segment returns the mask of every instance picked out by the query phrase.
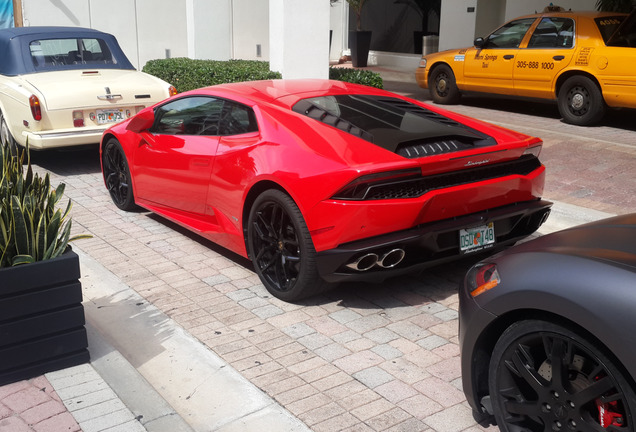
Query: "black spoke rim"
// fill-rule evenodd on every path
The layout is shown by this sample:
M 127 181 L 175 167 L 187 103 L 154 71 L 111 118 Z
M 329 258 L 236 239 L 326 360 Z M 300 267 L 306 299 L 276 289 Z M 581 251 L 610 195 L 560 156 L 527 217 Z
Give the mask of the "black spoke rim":
M 122 205 L 126 202 L 129 192 L 129 184 L 127 171 L 124 157 L 120 150 L 114 145 L 109 145 L 106 150 L 104 160 L 104 175 L 107 188 L 112 198 L 118 205 Z
M 628 402 L 618 383 L 601 360 L 582 344 L 566 336 L 556 333 L 534 333 L 519 338 L 506 349 L 497 372 L 496 395 L 507 428 L 501 430 L 518 431 L 618 431 L 630 430 L 627 412 Z
M 291 290 L 298 279 L 301 261 L 300 243 L 293 222 L 283 207 L 275 202 L 265 202 L 257 211 L 253 223 L 253 233 L 252 240 L 255 253 L 254 261 L 260 272 L 272 288 L 278 291 L 283 292 Z

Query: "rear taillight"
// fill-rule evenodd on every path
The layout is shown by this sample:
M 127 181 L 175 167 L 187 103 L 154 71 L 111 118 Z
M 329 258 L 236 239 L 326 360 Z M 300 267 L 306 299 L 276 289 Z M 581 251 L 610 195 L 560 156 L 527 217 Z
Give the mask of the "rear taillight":
M 84 120 L 83 111 L 73 111 L 73 123 L 74 127 L 83 127 L 84 125 Z
M 475 297 L 499 285 L 501 281 L 496 265 L 491 263 L 479 263 L 471 268 L 466 275 L 466 282 L 470 291 L 471 296 Z
M 348 184 L 334 195 L 331 199 L 344 200 L 363 200 L 368 199 L 374 189 L 397 184 L 415 179 L 421 178 L 421 168 L 414 168 L 412 169 L 406 169 L 398 171 L 384 172 L 362 176 Z
M 524 155 L 529 155 L 527 154 L 533 155 L 538 158 L 540 154 L 542 149 L 542 145 L 537 145 L 539 146 L 535 146 L 527 148 L 524 152 Z
M 172 96 L 176 95 L 178 93 L 175 87 L 174 86 L 170 86 L 169 89 L 169 95 Z
M 30 106 L 33 118 L 37 121 L 40 121 L 42 118 L 41 108 L 39 99 L 35 95 L 31 95 L 29 99 Z

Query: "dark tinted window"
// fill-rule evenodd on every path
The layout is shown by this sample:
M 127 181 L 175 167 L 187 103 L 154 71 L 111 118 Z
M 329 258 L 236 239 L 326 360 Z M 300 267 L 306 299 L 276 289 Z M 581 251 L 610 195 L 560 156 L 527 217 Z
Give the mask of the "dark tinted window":
M 294 111 L 369 141 L 391 151 L 399 151 L 400 147 L 410 143 L 437 142 L 440 137 L 446 137 L 472 143 L 489 139 L 489 138 L 450 119 L 420 106 L 401 99 L 384 96 L 354 95 L 337 95 L 303 99 L 293 106 Z
M 484 48 L 518 48 L 522 40 L 530 27 L 534 22 L 536 18 L 527 18 L 508 22 L 487 37 Z
M 547 17 L 542 19 L 534 31 L 528 44 L 528 48 L 572 48 L 574 40 L 574 21 L 569 18 Z
M 603 38 L 604 42 L 608 43 L 607 42 L 612 35 L 618 28 L 621 23 L 625 18 L 625 16 L 617 16 L 613 17 L 596 18 L 595 21 L 600 32 Z
M 249 107 L 239 104 L 226 101 L 223 110 L 219 126 L 219 135 L 234 135 L 257 131 L 258 129 L 253 111 Z
M 212 97 L 197 96 L 177 99 L 157 108 L 155 114 L 156 120 L 151 132 L 160 134 L 181 135 L 233 135 L 256 131 L 258 130 L 253 111 L 249 107 L 236 103 Z
M 608 33 L 612 28 L 616 29 L 608 37 L 604 36 L 607 46 L 636 47 L 636 14 L 631 14 L 625 21 L 624 19 L 618 28 L 613 21 L 615 19 L 596 21 L 600 29 L 602 25 L 607 28 L 605 32 Z

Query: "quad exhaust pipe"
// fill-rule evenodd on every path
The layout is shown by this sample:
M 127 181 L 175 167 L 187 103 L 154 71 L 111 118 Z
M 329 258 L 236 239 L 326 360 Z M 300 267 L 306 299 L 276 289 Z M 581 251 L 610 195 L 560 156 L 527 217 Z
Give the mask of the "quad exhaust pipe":
M 405 250 L 398 248 L 389 251 L 380 256 L 375 253 L 368 253 L 360 257 L 345 266 L 351 269 L 362 272 L 370 270 L 376 265 L 386 269 L 395 267 L 405 258 Z

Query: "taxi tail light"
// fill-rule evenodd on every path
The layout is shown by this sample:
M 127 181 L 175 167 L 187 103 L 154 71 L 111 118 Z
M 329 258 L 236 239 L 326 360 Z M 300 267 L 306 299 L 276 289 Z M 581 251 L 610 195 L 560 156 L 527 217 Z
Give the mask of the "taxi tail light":
M 73 123 L 74 127 L 82 127 L 85 125 L 84 122 L 84 118 L 83 111 L 73 111 Z
M 491 263 L 479 263 L 471 268 L 466 275 L 466 281 L 472 297 L 475 297 L 499 285 L 501 281 L 496 265 Z
M 29 102 L 31 110 L 32 115 L 34 119 L 34 120 L 39 121 L 43 118 L 42 117 L 40 102 L 37 96 L 33 95 L 31 95 L 29 99 Z

